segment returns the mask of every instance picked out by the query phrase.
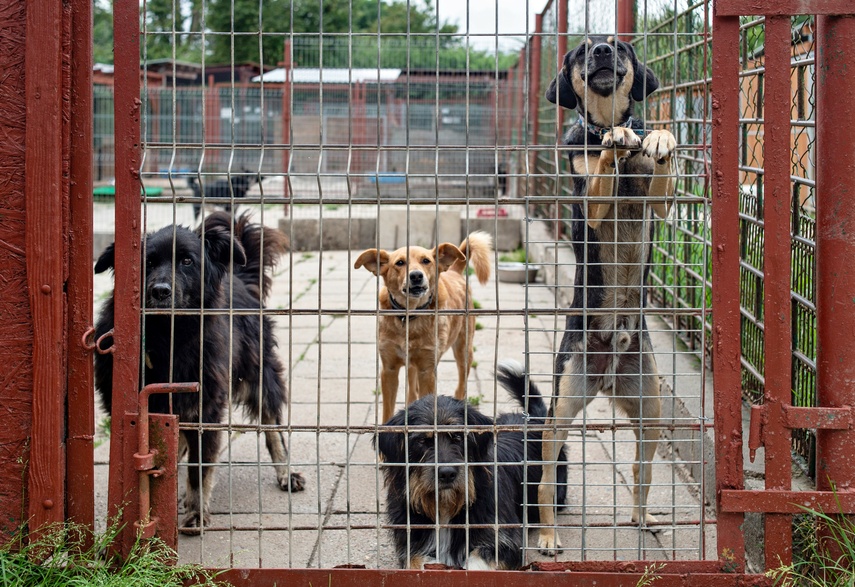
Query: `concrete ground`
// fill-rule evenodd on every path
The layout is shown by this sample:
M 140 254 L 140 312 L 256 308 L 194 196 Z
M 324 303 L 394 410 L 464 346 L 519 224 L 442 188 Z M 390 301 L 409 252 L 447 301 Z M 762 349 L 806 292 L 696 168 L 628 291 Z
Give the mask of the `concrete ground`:
M 347 564 L 390 569 L 396 566 L 388 530 L 382 529 L 385 499 L 371 432 L 377 424 L 379 360 L 376 349 L 376 317 L 349 314 L 349 310 L 375 310 L 378 281 L 369 271 L 352 269 L 358 251 L 297 252 L 285 259 L 276 275 L 269 307 L 275 318 L 280 352 L 288 368 L 291 405 L 285 415 L 292 465 L 307 477 L 306 491 L 292 494 L 278 490 L 262 434 L 234 432 L 222 454 L 212 501 L 213 524 L 199 537 L 179 537 L 180 560 L 209 566 L 270 567 L 328 567 Z M 565 550 L 556 560 L 714 559 L 715 527 L 705 523 L 704 489 L 713 481 L 698 479 L 703 468 L 674 443 L 662 441 L 656 458 L 649 505 L 661 523 L 656 533 L 630 526 L 632 465 L 634 457 L 634 436 L 631 430 L 584 431 L 572 430 L 568 440 L 570 475 L 566 511 L 557 517 Z M 537 282 L 528 286 L 497 281 L 494 275 L 485 287 L 473 281 L 473 296 L 489 314 L 477 317 L 475 364 L 468 382 L 468 398 L 487 414 L 512 408 L 492 377 L 497 361 L 504 359 L 529 360 L 531 375 L 545 393 L 551 388 L 552 361 L 563 323 L 554 289 L 544 285 L 542 270 Z M 650 320 L 662 378 L 702 403 L 704 382 L 698 369 L 661 320 Z M 109 439 L 99 427 L 97 452 L 97 499 L 100 521 L 104 520 Z M 597 398 L 587 409 L 583 421 L 593 424 L 625 422 L 605 398 Z M 456 385 L 456 369 L 450 352 L 439 367 L 439 393 L 451 393 Z M 109 276 L 96 276 L 96 309 L 112 285 Z M 544 558 L 536 552 L 536 531 L 529 531 L 526 555 L 529 562 Z M 189 224 L 193 217 L 188 205 L 178 205 L 174 217 Z M 150 226 L 171 221 L 172 213 L 152 214 Z M 667 410 L 676 425 L 687 421 Z M 265 223 L 275 225 L 275 214 L 265 215 Z M 697 436 L 681 443 L 701 443 Z

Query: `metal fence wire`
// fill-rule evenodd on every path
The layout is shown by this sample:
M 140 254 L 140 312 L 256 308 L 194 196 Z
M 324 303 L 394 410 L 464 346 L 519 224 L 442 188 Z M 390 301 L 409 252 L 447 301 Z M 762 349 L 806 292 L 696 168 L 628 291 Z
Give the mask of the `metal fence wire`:
M 187 315 L 225 321 L 227 337 L 214 342 L 214 327 L 204 326 L 194 348 L 181 348 L 178 329 L 169 344 L 170 365 L 201 354 L 199 409 L 180 415 L 191 454 L 180 466 L 179 559 L 208 566 L 323 568 L 344 564 L 396 569 L 403 561 L 454 564 L 454 531 L 465 530 L 462 547 L 470 567 L 478 529 L 492 531 L 482 558 L 512 567 L 537 561 L 716 560 L 710 360 L 710 134 L 711 2 L 707 0 L 650 0 L 635 3 L 634 26 L 621 20 L 618 0 L 528 0 L 515 22 L 507 22 L 505 2 L 468 0 L 456 29 L 438 3 L 390 2 L 174 1 L 142 4 L 142 218 L 148 235 L 175 224 L 194 228 L 225 208 L 286 235 L 290 245 L 270 274 L 270 293 L 263 304 L 238 305 L 233 282 L 221 282 L 229 301 L 200 310 L 199 295 L 217 274 L 206 265 L 192 303 L 157 304 L 144 294 L 143 313 L 178 323 Z M 677 140 L 672 173 L 677 189 L 670 212 L 632 245 L 651 248 L 646 296 L 622 310 L 572 309 L 577 251 L 619 246 L 616 242 L 573 241 L 571 206 L 581 204 L 561 137 L 577 117 L 542 98 L 568 51 L 598 35 L 619 34 L 659 79 L 659 89 L 636 105 L 635 115 L 648 130 L 669 130 Z M 578 414 L 559 414 L 544 426 L 531 392 L 515 402 L 494 376 L 505 360 L 517 361 L 549 405 L 556 397 L 556 364 L 568 314 L 592 318 L 646 322 L 658 375 L 660 409 L 647 413 L 640 391 L 618 407 L 607 400 L 611 384 Z M 815 337 L 813 211 L 814 69 L 811 19 L 793 22 L 793 392 L 796 405 L 813 405 L 815 393 Z M 745 21 L 743 31 L 741 179 L 743 387 L 748 401 L 762 401 L 763 388 L 763 112 L 763 19 Z M 476 267 L 465 272 L 461 308 L 441 309 L 430 298 L 424 309 L 387 310 L 377 295 L 386 282 L 357 262 L 364 250 L 457 245 L 478 229 L 491 236 L 490 277 L 482 286 Z M 440 400 L 430 399 L 425 421 L 403 401 L 417 379 L 400 377 L 396 408 L 410 418 L 383 428 L 383 353 L 395 344 L 407 365 L 444 335 L 442 323 L 462 316 L 474 346 L 460 420 L 439 418 Z M 566 431 L 566 502 L 549 525 L 535 519 L 544 432 Z M 113 173 L 112 88 L 107 80 L 95 90 L 95 178 L 108 184 Z M 278 418 L 251 418 L 266 405 L 270 370 L 249 391 L 238 367 L 244 360 L 265 367 L 281 361 L 289 396 Z M 437 394 L 452 397 L 459 383 L 455 352 L 439 350 L 435 372 Z M 204 417 L 206 402 L 218 401 L 204 379 L 211 369 L 225 373 L 228 391 L 221 418 Z M 186 479 L 203 477 L 201 493 L 211 492 L 203 528 L 188 522 L 194 493 Z M 645 361 L 641 345 L 584 358 L 583 365 L 617 361 L 617 351 Z M 262 247 L 252 248 L 250 288 L 264 290 Z M 635 493 L 647 493 L 648 522 L 641 529 L 632 519 Z M 380 431 L 402 446 L 403 460 L 379 456 Z M 113 204 L 109 196 L 96 203 L 96 227 L 111 226 Z M 169 253 L 175 260 L 171 279 L 177 284 L 184 252 L 176 229 Z M 556 532 L 562 545 L 547 556 L 537 544 L 540 531 Z M 643 268 L 602 261 L 602 271 L 634 273 L 641 293 Z M 199 466 L 199 445 L 219 435 L 219 454 Z M 241 235 L 232 232 L 228 265 L 238 274 Z M 808 459 L 811 435 L 799 433 L 793 447 Z M 513 558 L 507 559 L 505 538 L 521 529 Z M 402 494 L 418 505 L 401 513 L 391 507 Z M 528 490 L 520 492 L 499 480 L 513 472 Z M 645 374 L 625 375 L 625 387 L 642 389 Z M 301 474 L 306 486 L 282 481 L 282 469 Z M 143 344 L 143 375 L 152 378 L 151 353 Z M 399 342 L 382 321 L 391 319 L 404 333 Z M 440 447 L 448 442 L 464 448 L 453 458 Z M 268 451 L 280 433 L 288 452 Z M 599 158 L 600 145 L 584 144 L 585 154 Z M 641 206 L 652 220 L 653 197 Z M 521 452 L 498 452 L 509 441 Z M 487 34 L 475 21 L 496 23 Z M 496 422 L 507 411 L 523 416 Z M 446 480 L 455 491 L 434 489 Z M 148 258 L 143 279 L 154 272 Z M 429 319 L 434 329 L 415 329 Z

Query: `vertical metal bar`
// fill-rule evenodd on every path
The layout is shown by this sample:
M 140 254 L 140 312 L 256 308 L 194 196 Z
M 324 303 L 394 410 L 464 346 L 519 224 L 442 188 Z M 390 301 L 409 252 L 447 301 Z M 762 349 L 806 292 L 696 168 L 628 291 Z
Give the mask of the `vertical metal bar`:
M 65 456 L 64 445 L 64 411 L 66 388 L 66 336 L 64 283 L 67 246 L 64 239 L 65 200 L 68 196 L 63 177 L 65 159 L 64 140 L 67 88 L 63 84 L 68 65 L 64 63 L 63 36 L 69 32 L 64 29 L 63 5 L 51 2 L 37 2 L 27 4 L 25 54 L 26 114 L 24 188 L 26 219 L 26 270 L 32 325 L 32 423 L 27 488 L 29 501 L 27 517 L 31 532 L 37 536 L 49 524 L 60 522 L 65 519 L 64 486 Z
M 543 13 L 535 15 L 535 31 L 531 43 L 531 67 L 529 73 L 530 92 L 528 99 L 528 115 L 531 120 L 531 135 L 525 142 L 527 149 L 530 144 L 538 144 L 539 120 L 539 110 L 541 87 L 542 44 L 543 20 Z M 530 168 L 535 168 L 539 151 L 535 149 L 531 153 L 529 164 Z M 526 180 L 526 195 L 531 194 L 533 186 L 529 186 Z M 525 59 L 526 53 L 522 53 L 521 59 Z
M 563 63 L 563 58 L 567 51 L 568 15 L 568 4 L 569 0 L 557 0 L 557 24 L 556 28 L 557 34 L 557 43 L 558 65 L 560 68 Z M 555 204 L 555 210 L 556 228 L 555 232 L 557 241 L 564 236 L 565 228 L 563 220 L 564 216 L 564 206 L 561 204 Z M 563 135 L 565 109 L 556 106 L 557 125 L 558 135 Z M 556 159 L 556 172 L 555 193 L 557 197 L 561 192 L 560 181 L 561 159 L 560 154 Z M 585 33 L 588 35 L 587 16 L 586 21 Z M 588 5 L 586 2 L 586 14 L 588 10 Z
M 740 338 L 739 275 L 739 187 L 738 183 L 739 105 L 739 21 L 737 17 L 720 17 L 716 15 L 713 20 L 712 154 L 713 170 L 712 241 L 713 372 L 716 390 L 714 401 L 716 446 L 716 482 L 718 495 L 724 489 L 742 489 L 742 443 Z M 718 512 L 718 556 L 730 558 L 740 569 L 744 563 L 744 543 L 741 528 L 743 514 Z
M 559 62 L 558 61 L 559 68 L 563 62 L 563 56 L 567 53 L 568 15 L 568 4 L 569 0 L 557 0 L 557 51 Z M 559 130 L 563 129 L 564 113 L 564 109 L 557 107 L 558 123 Z M 588 33 L 586 26 L 586 34 Z
M 855 82 L 850 69 L 855 50 L 855 19 L 821 15 L 818 19 L 816 82 L 818 88 L 816 101 L 817 221 L 817 327 L 818 331 L 817 396 L 819 406 L 836 407 L 855 404 L 855 349 L 848 337 L 855 327 L 855 313 L 851 310 L 855 295 L 855 267 L 849 262 L 855 254 L 855 241 L 852 236 L 855 225 L 855 209 L 851 204 L 855 166 L 855 144 L 837 139 L 840 129 L 846 128 L 855 116 L 855 104 L 844 98 L 855 89 Z M 855 435 L 853 431 L 817 430 L 817 490 L 851 489 L 855 478 Z
M 123 464 L 126 444 L 135 442 L 135 436 L 124 426 L 126 413 L 137 413 L 137 403 L 140 350 L 140 206 L 140 29 L 140 8 L 135 2 L 116 2 L 113 11 L 115 84 L 114 94 L 115 192 L 115 298 L 113 382 L 110 459 L 108 502 L 108 517 L 124 527 L 116 547 L 121 555 L 127 555 L 135 539 L 133 523 L 138 517 L 137 505 L 126 496 L 138 480 L 131 463 Z
M 68 392 L 66 485 L 67 489 L 67 518 L 75 523 L 92 531 L 94 527 L 94 407 L 92 358 L 91 351 L 83 347 L 79 342 L 92 321 L 93 196 L 92 187 L 93 88 L 92 83 L 92 2 L 88 0 L 74 0 L 72 11 L 71 36 L 70 169 L 69 228 L 68 321 Z M 84 548 L 91 546 L 91 535 L 83 543 Z
M 617 33 L 620 40 L 627 42 L 631 42 L 633 38 L 635 30 L 635 16 L 634 11 L 636 0 L 617 0 Z M 677 14 L 676 8 L 673 14 Z
M 765 485 L 767 489 L 786 490 L 791 489 L 791 431 L 783 425 L 783 406 L 791 404 L 791 314 L 790 310 L 791 266 L 790 210 L 790 118 L 791 96 L 790 65 L 791 43 L 790 16 L 766 18 L 765 41 L 766 96 L 772 97 L 765 103 L 764 126 L 764 148 L 765 186 L 764 213 L 765 227 L 764 250 L 765 396 L 768 424 L 765 429 Z M 765 550 L 766 568 L 775 568 L 792 560 L 792 516 L 783 514 L 766 514 L 765 519 Z
M 291 136 L 291 105 L 292 79 L 291 38 L 287 37 L 284 43 L 283 68 L 282 113 L 282 143 L 287 146 L 283 151 L 283 169 L 286 174 L 283 183 L 283 196 L 287 199 L 290 195 L 290 172 L 291 151 L 293 147 Z M 290 21 L 293 28 L 293 4 L 292 4 Z M 288 215 L 289 211 L 289 205 L 285 203 L 285 214 Z

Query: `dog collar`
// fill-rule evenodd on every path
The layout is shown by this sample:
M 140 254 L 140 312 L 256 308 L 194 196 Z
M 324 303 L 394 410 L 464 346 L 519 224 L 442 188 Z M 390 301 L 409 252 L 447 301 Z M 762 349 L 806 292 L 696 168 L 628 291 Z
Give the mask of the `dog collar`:
M 613 127 L 602 127 L 587 121 L 580 114 L 579 119 L 579 123 L 587 128 L 588 133 L 592 134 L 602 139 L 605 134 L 611 131 Z M 632 128 L 633 123 L 637 121 L 631 116 L 623 123 L 616 126 L 623 127 L 632 129 L 637 135 L 642 136 L 648 132 L 642 128 Z
M 394 298 L 390 292 L 388 298 L 391 305 L 393 309 L 407 311 L 406 307 L 399 304 Z M 415 310 L 420 310 L 428 308 L 431 304 L 433 300 L 433 296 L 432 293 L 429 299 L 424 305 L 415 308 Z M 419 316 L 410 316 L 407 314 L 403 314 L 405 315 L 397 316 L 404 324 L 408 318 L 416 319 Z

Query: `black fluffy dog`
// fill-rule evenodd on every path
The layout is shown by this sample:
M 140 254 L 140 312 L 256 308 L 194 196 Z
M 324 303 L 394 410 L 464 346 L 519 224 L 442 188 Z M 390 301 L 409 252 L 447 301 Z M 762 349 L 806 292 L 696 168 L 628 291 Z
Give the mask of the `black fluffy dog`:
M 230 319 L 226 313 L 207 313 L 206 309 L 261 309 L 269 293 L 272 281 L 266 270 L 272 269 L 287 247 L 287 237 L 278 231 L 250 223 L 246 214 L 233 221 L 229 213 L 215 212 L 208 216 L 204 226 L 194 231 L 182 226 L 168 226 L 144 237 L 145 265 L 143 288 L 144 308 L 158 313 L 146 313 L 144 321 L 144 383 L 201 381 L 202 403 L 195 394 L 174 394 L 171 398 L 172 408 L 182 423 L 221 423 L 228 410 L 229 394 L 253 419 L 267 425 L 280 424 L 288 397 L 283 366 L 277 354 L 273 321 L 268 317 L 236 314 Z M 193 534 L 208 521 L 208 503 L 214 483 L 214 468 L 206 465 L 217 462 L 222 434 L 208 429 L 200 434 L 186 430 L 180 435 L 190 462 L 182 531 Z M 288 471 L 286 446 L 281 431 L 265 431 L 267 447 L 274 464 L 280 489 L 300 492 L 305 484 L 302 474 Z M 95 383 L 106 411 L 111 411 L 113 355 L 95 353 Z M 96 326 L 97 339 L 112 330 L 114 322 L 114 299 L 111 294 L 101 310 Z M 114 267 L 114 245 L 110 244 L 98 259 L 94 270 L 97 274 Z M 152 412 L 168 412 L 169 397 L 153 394 L 150 406 Z M 99 343 L 105 348 L 113 345 L 111 336 Z M 196 311 L 173 314 L 173 309 Z
M 419 426 L 423 429 L 406 434 L 400 431 L 379 433 L 375 442 L 383 461 L 389 522 L 392 526 L 397 557 L 402 568 L 423 568 L 425 564 L 436 563 L 467 569 L 516 569 L 522 565 L 524 504 L 528 504 L 528 522 L 538 522 L 537 490 L 542 468 L 535 463 L 540 461 L 540 431 L 530 431 L 526 442 L 522 431 L 500 431 L 495 434 L 490 430 L 466 431 L 465 426 L 524 425 L 525 417 L 518 413 L 502 413 L 495 421 L 464 402 L 445 396 L 430 395 L 417 400 L 391 418 L 385 426 L 405 426 Z M 520 367 L 509 363 L 500 365 L 497 378 L 521 406 L 525 406 L 526 396 L 525 378 Z M 529 425 L 542 424 L 547 412 L 546 404 L 533 386 L 528 395 Z M 563 504 L 566 494 L 566 464 L 558 467 L 557 503 Z M 566 462 L 566 455 L 562 449 L 560 459 Z
M 187 178 L 187 184 L 193 192 L 194 197 L 201 198 L 203 194 L 207 198 L 241 198 L 245 197 L 248 190 L 255 182 L 264 178 L 244 170 L 239 174 L 232 175 L 227 179 L 223 179 L 209 180 L 204 182 L 204 191 L 201 185 L 197 183 L 196 178 L 191 176 Z M 198 219 L 201 209 L 201 203 L 194 203 L 194 218 Z M 231 211 L 231 203 L 224 203 L 224 210 Z

